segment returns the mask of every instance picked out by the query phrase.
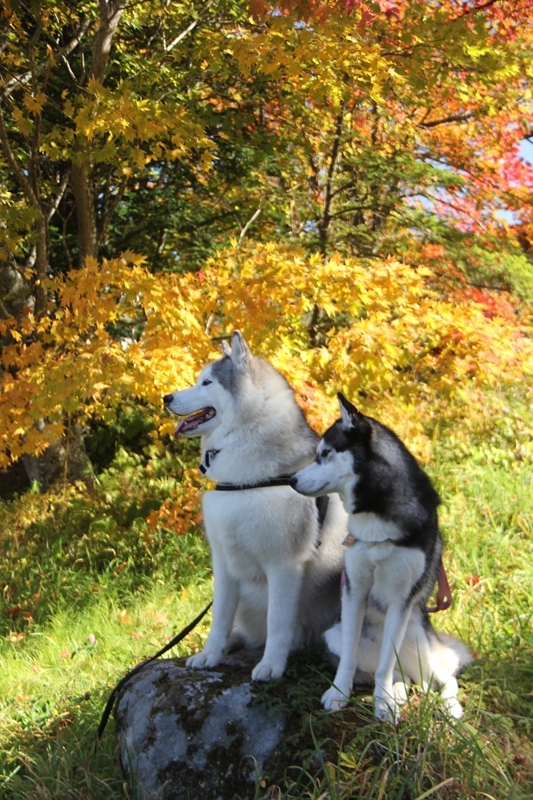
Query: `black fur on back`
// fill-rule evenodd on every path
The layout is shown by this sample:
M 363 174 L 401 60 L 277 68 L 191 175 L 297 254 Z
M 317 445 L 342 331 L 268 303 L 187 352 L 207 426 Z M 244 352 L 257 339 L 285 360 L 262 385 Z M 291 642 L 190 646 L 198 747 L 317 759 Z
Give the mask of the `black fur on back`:
M 353 427 L 346 428 L 339 419 L 324 435 L 324 444 L 337 451 L 348 451 L 352 454 L 354 475 L 360 476 L 354 489 L 353 513 L 370 512 L 389 522 L 393 522 L 405 533 L 398 543 L 403 546 L 421 548 L 429 558 L 440 540 L 437 511 L 440 499 L 429 477 L 420 466 L 415 458 L 395 433 L 377 420 L 357 412 L 357 418 L 353 420 Z
M 324 434 L 324 444 L 337 451 L 348 451 L 352 454 L 354 475 L 359 476 L 354 488 L 352 513 L 371 512 L 383 520 L 394 523 L 403 533 L 394 543 L 400 547 L 415 547 L 424 552 L 426 559 L 425 571 L 419 582 L 413 587 L 411 596 L 418 595 L 417 601 L 423 624 L 430 625 L 426 609 L 426 605 L 436 581 L 442 554 L 442 539 L 439 531 L 437 510 L 440 503 L 440 498 L 430 479 L 404 444 L 392 430 L 378 421 L 359 412 L 352 405 L 351 426 L 347 427 L 339 420 Z

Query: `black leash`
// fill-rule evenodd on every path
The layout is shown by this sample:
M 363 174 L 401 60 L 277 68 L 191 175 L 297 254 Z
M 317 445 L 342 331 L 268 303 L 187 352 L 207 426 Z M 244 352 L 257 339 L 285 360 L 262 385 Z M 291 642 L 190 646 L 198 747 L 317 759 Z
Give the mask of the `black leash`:
M 130 679 L 134 675 L 149 664 L 156 660 L 165 653 L 185 638 L 198 624 L 211 608 L 212 600 L 197 617 L 182 630 L 167 644 L 154 655 L 145 661 L 137 665 L 123 677 L 115 687 L 111 693 L 108 700 L 101 718 L 97 733 L 97 739 L 95 745 L 95 749 L 104 732 L 110 715 L 114 705 L 117 694 L 120 690 Z
M 145 661 L 137 665 L 122 678 L 112 691 L 107 702 L 98 727 L 95 749 L 105 730 L 108 720 L 113 708 L 117 694 L 130 679 L 134 675 L 146 666 L 157 659 L 181 641 L 191 632 L 207 613 L 212 606 L 212 600 L 202 612 L 167 644 L 154 655 Z M 249 489 L 289 485 L 290 476 L 281 476 L 252 484 L 230 484 L 218 483 L 214 489 L 218 491 L 237 491 Z M 329 498 L 327 495 L 315 499 L 317 510 L 319 530 L 321 529 L 327 512 Z M 315 547 L 320 547 L 321 541 L 320 537 Z M 219 451 L 208 451 L 215 454 Z M 201 465 L 200 470 L 205 472 Z

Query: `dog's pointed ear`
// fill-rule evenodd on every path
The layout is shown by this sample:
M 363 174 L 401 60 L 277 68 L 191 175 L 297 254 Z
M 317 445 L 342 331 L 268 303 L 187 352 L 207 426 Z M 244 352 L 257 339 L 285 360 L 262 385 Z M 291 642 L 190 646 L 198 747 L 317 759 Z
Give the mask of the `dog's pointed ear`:
M 340 409 L 342 426 L 346 429 L 353 429 L 359 425 L 364 417 L 353 404 L 348 401 L 340 391 L 337 395 Z
M 223 356 L 231 356 L 231 347 L 228 341 L 224 339 L 221 344 L 221 348 Z
M 240 331 L 236 330 L 232 335 L 231 356 L 236 368 L 245 369 L 252 357 L 252 353 Z

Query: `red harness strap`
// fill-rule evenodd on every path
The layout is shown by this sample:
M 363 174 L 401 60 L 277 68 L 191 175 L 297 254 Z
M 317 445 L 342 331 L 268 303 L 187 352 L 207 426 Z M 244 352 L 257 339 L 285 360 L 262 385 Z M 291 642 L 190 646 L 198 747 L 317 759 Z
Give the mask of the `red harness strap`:
M 431 607 L 427 607 L 427 613 L 433 613 L 447 609 L 451 606 L 452 600 L 451 590 L 443 564 L 442 558 L 439 565 L 439 570 L 437 580 L 437 586 L 436 605 Z

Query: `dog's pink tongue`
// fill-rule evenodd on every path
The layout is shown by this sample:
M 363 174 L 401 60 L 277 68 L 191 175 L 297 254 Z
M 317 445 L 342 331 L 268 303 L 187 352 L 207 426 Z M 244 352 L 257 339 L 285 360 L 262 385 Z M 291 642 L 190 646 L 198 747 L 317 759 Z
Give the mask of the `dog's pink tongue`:
M 206 411 L 203 409 L 199 411 L 189 415 L 180 420 L 176 427 L 174 432 L 173 437 L 176 438 L 182 433 L 186 430 L 194 429 L 205 417 Z
M 189 418 L 185 417 L 185 418 L 181 419 L 178 424 L 177 424 L 173 434 L 173 439 L 177 439 L 185 427 L 187 427 L 187 423 Z

